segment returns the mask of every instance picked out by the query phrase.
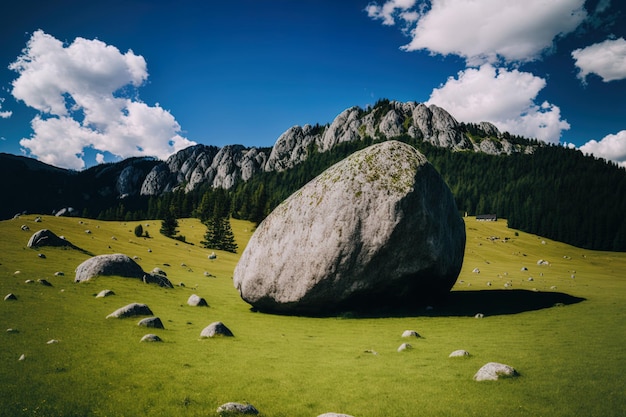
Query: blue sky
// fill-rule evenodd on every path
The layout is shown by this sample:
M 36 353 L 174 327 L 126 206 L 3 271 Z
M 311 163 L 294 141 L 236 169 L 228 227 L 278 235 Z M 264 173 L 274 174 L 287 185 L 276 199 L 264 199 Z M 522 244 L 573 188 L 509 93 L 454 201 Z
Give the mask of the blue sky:
M 294 125 L 330 123 L 342 110 L 355 105 L 364 107 L 382 98 L 438 104 L 462 122 L 489 121 L 512 133 L 577 147 L 626 166 L 626 8 L 619 0 L 446 0 L 332 1 L 328 0 L 161 1 L 65 1 L 16 2 L 15 11 L 4 16 L 0 31 L 0 152 L 24 154 L 58 166 L 77 169 L 130 156 L 150 155 L 162 158 L 193 143 L 222 145 L 271 146 L 284 131 Z

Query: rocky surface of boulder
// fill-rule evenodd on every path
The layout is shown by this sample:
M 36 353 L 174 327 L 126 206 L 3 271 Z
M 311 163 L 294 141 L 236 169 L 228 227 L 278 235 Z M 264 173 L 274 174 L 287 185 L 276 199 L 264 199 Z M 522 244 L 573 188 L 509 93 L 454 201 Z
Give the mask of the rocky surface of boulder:
M 474 376 L 474 380 L 479 381 L 493 381 L 497 380 L 501 378 L 505 378 L 514 377 L 519 375 L 517 371 L 512 367 L 508 365 L 503 364 L 494 362 L 490 362 L 481 367 L 478 371 Z
M 202 330 L 200 338 L 210 338 L 220 336 L 232 337 L 234 336 L 231 330 L 221 322 L 214 322 Z
M 106 254 L 93 257 L 80 264 L 76 269 L 75 282 L 80 282 L 85 281 L 97 276 L 117 276 L 142 279 L 145 274 L 143 270 L 134 260 L 127 256 L 122 254 Z
M 35 248 L 47 246 L 58 247 L 73 247 L 73 245 L 68 241 L 59 237 L 53 232 L 47 229 L 41 229 L 33 234 L 28 241 L 27 246 L 31 248 Z
M 355 153 L 327 170 L 291 196 L 274 210 L 258 227 L 238 262 L 234 274 L 234 284 L 243 299 L 260 310 L 287 313 L 324 314 L 341 309 L 370 309 L 401 305 L 412 306 L 422 302 L 437 300 L 446 295 L 455 282 L 462 264 L 465 244 L 465 226 L 458 212 L 450 190 L 424 156 L 412 147 L 397 141 L 386 141 Z
M 124 318 L 128 317 L 145 315 L 149 316 L 153 315 L 152 311 L 146 304 L 136 303 L 131 303 L 116 310 L 105 318 Z

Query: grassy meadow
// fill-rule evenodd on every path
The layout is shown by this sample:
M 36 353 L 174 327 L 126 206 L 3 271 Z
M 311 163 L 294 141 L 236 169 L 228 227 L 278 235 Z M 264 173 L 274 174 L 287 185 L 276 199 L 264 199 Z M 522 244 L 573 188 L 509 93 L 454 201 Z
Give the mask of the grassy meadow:
M 45 216 L 37 223 L 33 214 L 0 223 L 0 296 L 15 293 L 17 300 L 0 302 L 0 416 L 215 416 L 218 405 L 231 401 L 252 403 L 263 416 L 313 416 L 332 411 L 360 417 L 389 416 L 626 416 L 626 253 L 588 251 L 506 228 L 506 220 L 486 224 L 466 217 L 467 243 L 463 269 L 447 304 L 427 310 L 366 317 L 350 314 L 323 318 L 289 317 L 252 312 L 232 286 L 232 274 L 239 255 L 216 251 L 217 259 L 208 259 L 212 250 L 199 247 L 206 228 L 196 219 L 179 219 L 180 231 L 189 244 L 160 236 L 158 221 L 112 222 Z M 73 283 L 74 269 L 91 255 L 121 253 L 135 257 L 146 272 L 158 267 L 164 270 L 176 288 L 168 289 L 121 277 L 99 277 L 80 284 Z M 131 302 L 146 303 L 163 322 L 166 329 L 149 329 L 137 326 L 139 318 L 105 319 L 108 314 Z M 27 241 L 35 230 L 49 229 L 86 251 L 56 248 L 27 249 Z M 493 360 L 513 366 L 521 376 L 495 382 L 476 382 L 471 378 L 482 365 Z M 202 328 L 220 320 L 233 331 L 235 338 L 199 339 Z M 240 254 L 253 231 L 252 223 L 232 220 Z M 414 349 L 397 353 L 403 330 L 416 330 L 423 338 L 409 340 Z M 210 307 L 189 307 L 186 302 L 191 293 L 205 298 Z M 164 343 L 139 343 L 145 333 L 157 333 Z M 151 238 L 137 238 L 132 231 L 140 222 Z M 471 352 L 469 358 L 447 358 L 457 348 Z M 114 290 L 115 296 L 94 298 L 103 289 Z M 46 278 L 53 286 L 24 282 Z

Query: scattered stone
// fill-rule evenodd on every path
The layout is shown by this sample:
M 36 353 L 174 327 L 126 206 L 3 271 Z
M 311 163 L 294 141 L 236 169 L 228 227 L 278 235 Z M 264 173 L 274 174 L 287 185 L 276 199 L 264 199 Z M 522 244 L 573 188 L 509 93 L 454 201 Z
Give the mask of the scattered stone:
M 55 344 L 59 343 L 59 340 L 55 339 L 52 339 L 48 341 L 47 342 L 48 345 Z
M 85 230 L 86 235 L 87 234 L 91 234 L 92 233 L 91 230 L 87 229 L 88 230 Z
M 407 343 L 403 343 L 398 347 L 397 351 L 400 352 L 408 350 L 410 350 L 413 348 L 411 344 Z
M 54 286 L 50 283 L 50 282 L 45 279 L 38 279 L 37 282 L 42 285 L 50 287 Z
M 18 361 L 24 361 L 26 357 L 25 354 L 23 354 L 19 357 Z
M 378 352 L 372 349 L 368 349 L 364 351 L 364 353 L 368 353 L 374 355 L 378 355 Z
M 42 222 L 42 218 L 39 216 L 37 216 L 34 220 L 34 222 L 38 223 L 41 222 Z
M 111 290 L 106 289 L 101 291 L 96 295 L 96 298 L 102 298 L 114 295 L 116 294 Z
M 167 273 L 161 269 L 157 267 L 154 267 L 151 273 L 155 275 L 167 276 Z
M 492 286 L 492 285 L 491 281 L 489 281 L 485 284 L 488 286 Z
M 260 413 L 253 405 L 249 404 L 245 404 L 233 402 L 229 402 L 218 407 L 217 409 L 217 413 L 224 413 L 245 414 L 249 414 L 256 415 Z
M 18 333 L 20 332 L 16 329 L 12 328 L 9 328 L 5 331 L 8 333 Z
M 58 271 L 53 274 L 56 276 L 65 276 L 64 272 L 60 271 Z
M 472 272 L 475 273 L 480 273 L 480 269 L 478 268 L 474 268 Z
M 141 338 L 140 342 L 162 342 L 162 339 L 158 336 L 154 334 L 146 334 Z
M 28 231 L 30 230 L 29 226 L 25 225 L 22 225 L 21 228 L 22 231 Z
M 146 315 L 153 315 L 153 314 L 149 307 L 146 304 L 132 303 L 118 309 L 112 313 L 105 318 L 124 318 L 133 316 Z
M 46 255 L 42 253 L 38 253 L 38 257 L 44 259 L 46 259 Z
M 195 294 L 192 294 L 188 299 L 187 304 L 191 306 L 208 306 L 208 304 L 205 299 Z
M 412 338 L 412 337 L 416 338 L 420 338 L 421 336 L 416 331 L 412 330 L 406 330 L 402 333 L 402 337 L 405 338 Z
M 4 301 L 17 300 L 17 296 L 11 292 L 4 297 Z
M 354 417 L 352 416 L 347 414 L 343 414 L 339 413 L 329 412 L 330 413 L 326 413 L 316 416 L 319 417 Z
M 212 252 L 212 253 L 208 255 L 208 259 L 209 259 L 213 260 L 217 258 L 217 254 L 216 256 L 215 252 Z
M 147 284 L 154 283 L 162 287 L 169 288 L 174 288 L 172 283 L 170 282 L 168 278 L 162 275 L 158 274 L 154 274 L 150 273 L 152 274 L 146 274 L 142 277 L 142 281 Z
M 74 247 L 70 242 L 58 236 L 53 232 L 47 229 L 41 229 L 33 234 L 30 238 L 27 244 L 28 248 L 35 248 L 47 246 L 58 247 Z
M 234 336 L 230 329 L 229 329 L 221 322 L 214 322 L 202 330 L 200 337 L 203 338 L 210 338 L 219 336 L 232 337 Z
M 17 275 L 21 274 L 21 271 L 17 270 L 18 271 L 15 271 L 13 275 Z
M 25 279 L 25 284 L 31 284 L 35 283 L 35 281 L 31 279 L 27 279 L 26 281 Z
M 484 318 L 484 314 L 482 313 L 477 313 L 474 317 L 474 318 L 480 319 Z
M 469 357 L 470 355 L 471 354 L 467 351 L 465 350 L 456 350 L 452 352 L 451 352 L 449 356 L 449 358 L 464 357 Z
M 541 266 L 544 265 L 549 265 L 550 263 L 548 261 L 541 259 L 537 261 L 537 265 Z
M 526 267 L 522 267 L 521 270 L 522 272 L 527 271 L 528 271 L 528 268 Z
M 515 369 L 510 366 L 503 364 L 494 362 L 490 362 L 481 367 L 478 372 L 473 376 L 474 380 L 479 381 L 493 381 L 497 380 L 501 378 L 514 377 L 519 375 Z
M 233 282 L 243 299 L 259 310 L 284 313 L 329 314 L 339 310 L 370 310 L 392 306 L 429 304 L 446 296 L 456 281 L 462 265 L 466 238 L 464 222 L 460 216 L 449 188 L 426 158 L 410 145 L 391 140 L 371 146 L 350 156 L 326 170 L 279 205 L 257 228 L 245 249 L 235 269 Z
M 528 277 L 527 281 L 531 282 L 535 280 L 534 279 L 533 277 Z
M 149 317 L 143 319 L 138 322 L 138 326 L 142 326 L 150 328 L 153 328 L 164 329 L 163 323 L 159 317 Z
M 183 283 L 185 282 L 179 282 L 178 286 L 181 287 L 185 287 L 187 286 Z

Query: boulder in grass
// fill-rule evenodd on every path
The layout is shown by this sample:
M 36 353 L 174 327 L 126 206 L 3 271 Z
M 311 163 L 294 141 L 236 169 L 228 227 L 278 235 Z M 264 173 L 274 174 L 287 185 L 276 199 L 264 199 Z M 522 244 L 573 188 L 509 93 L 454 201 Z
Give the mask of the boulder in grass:
M 12 301 L 17 300 L 17 296 L 11 292 L 4 297 L 4 301 Z
M 141 338 L 140 342 L 161 342 L 162 340 L 160 337 L 154 334 L 146 334 Z
M 234 402 L 230 402 L 217 407 L 217 413 L 235 414 L 239 414 L 256 415 L 260 413 L 253 405 L 249 404 L 245 404 Z
M 214 322 L 202 330 L 200 337 L 203 338 L 209 338 L 223 336 L 228 337 L 232 337 L 234 336 L 230 329 L 229 329 L 221 322 Z
M 463 357 L 467 358 L 468 356 L 469 358 L 470 354 L 468 351 L 464 350 L 456 350 L 452 352 L 449 355 L 450 358 Z
M 145 315 L 149 316 L 153 315 L 153 314 L 149 307 L 145 304 L 136 303 L 132 303 L 118 309 L 112 313 L 105 318 L 124 318 L 128 317 Z
M 142 326 L 150 328 L 153 328 L 164 329 L 163 323 L 159 317 L 149 317 L 143 319 L 138 322 L 138 326 Z
M 114 295 L 116 294 L 111 290 L 106 289 L 101 291 L 96 295 L 96 298 L 102 298 Z
M 243 299 L 258 310 L 288 314 L 326 315 L 341 311 L 361 310 L 371 311 L 431 304 L 445 298 L 455 283 L 462 266 L 466 239 L 465 227 L 450 190 L 434 167 L 415 148 L 398 141 L 387 141 L 356 152 L 328 169 L 285 200 L 260 223 L 242 254 L 234 272 L 233 282 Z
M 165 276 L 158 274 L 151 273 L 149 274 L 145 274 L 142 278 L 143 282 L 148 284 L 153 283 L 165 288 L 174 288 L 174 287 L 170 280 Z
M 30 238 L 27 244 L 28 248 L 35 248 L 48 246 L 57 247 L 67 247 L 76 248 L 70 242 L 58 236 L 53 232 L 47 229 L 41 229 L 33 234 Z
M 188 299 L 187 304 L 190 306 L 208 306 L 208 304 L 205 299 L 195 294 L 192 294 Z
M 330 413 L 325 413 L 318 416 L 316 417 L 354 417 L 352 416 L 347 414 L 343 414 L 339 413 L 329 412 Z
M 405 338 L 419 338 L 421 337 L 416 331 L 412 330 L 406 330 L 402 333 L 402 337 Z
M 142 279 L 144 275 L 144 271 L 136 262 L 126 255 L 120 254 L 106 254 L 93 257 L 81 263 L 76 269 L 75 282 L 82 282 L 98 276 L 118 276 L 132 278 Z
M 413 348 L 411 344 L 407 343 L 403 343 L 398 347 L 397 351 L 400 352 L 411 350 Z
M 506 378 L 515 377 L 519 375 L 517 371 L 510 366 L 503 364 L 494 362 L 490 362 L 481 367 L 478 372 L 474 375 L 473 379 L 477 381 L 495 381 L 501 378 Z

